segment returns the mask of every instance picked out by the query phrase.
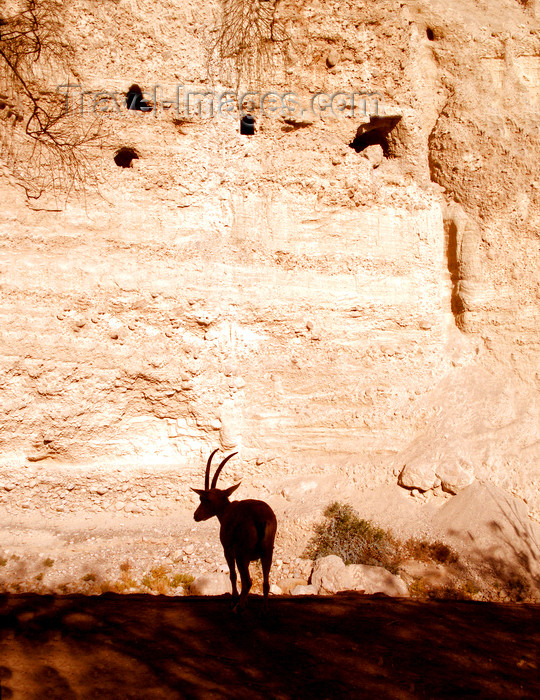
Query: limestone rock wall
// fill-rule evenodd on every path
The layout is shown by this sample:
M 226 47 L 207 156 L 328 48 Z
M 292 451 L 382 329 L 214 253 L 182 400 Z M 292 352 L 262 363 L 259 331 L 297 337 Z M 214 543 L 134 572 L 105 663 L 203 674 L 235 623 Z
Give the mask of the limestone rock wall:
M 187 481 L 195 479 L 211 446 L 241 450 L 242 473 L 277 476 L 316 468 L 345 469 L 362 485 L 396 479 L 406 465 L 427 464 L 415 486 L 438 488 L 441 456 L 475 476 L 490 479 L 530 500 L 533 512 L 540 507 L 534 484 L 538 467 L 538 302 L 538 104 L 540 48 L 534 9 L 517 2 L 405 2 L 284 2 L 278 12 L 293 42 L 266 78 L 268 88 L 311 95 L 318 91 L 369 89 L 383 93 L 386 112 L 402 118 L 389 136 L 386 156 L 378 145 L 360 153 L 349 147 L 362 120 L 326 117 L 294 125 L 276 118 L 260 119 L 256 137 L 240 137 L 237 120 L 223 118 L 179 120 L 172 114 L 125 113 L 101 115 L 108 138 L 97 160 L 101 191 L 58 208 L 45 199 L 30 207 L 12 179 L 1 180 L 0 255 L 2 477 L 10 482 L 29 465 L 41 472 L 102 464 L 151 470 L 164 466 Z M 66 5 L 66 30 L 77 56 L 77 80 L 88 90 L 126 90 L 129 85 L 207 85 L 206 52 L 215 30 L 217 3 L 130 0 L 102 3 L 74 0 Z M 112 158 L 119 147 L 132 147 L 140 155 L 131 168 L 118 168 Z

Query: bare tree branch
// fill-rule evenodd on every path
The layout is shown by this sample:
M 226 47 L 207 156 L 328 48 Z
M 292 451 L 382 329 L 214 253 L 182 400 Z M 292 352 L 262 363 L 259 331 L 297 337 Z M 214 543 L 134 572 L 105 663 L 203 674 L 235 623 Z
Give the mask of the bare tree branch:
M 259 82 L 268 71 L 275 67 L 276 60 L 283 57 L 289 38 L 277 15 L 277 10 L 281 0 L 222 0 L 222 11 L 217 33 L 217 37 L 209 52 L 209 72 L 222 71 L 227 64 L 232 70 L 237 88 L 243 79 Z
M 57 0 L 16 0 L 9 2 L 3 1 L 0 5 L 0 155 L 11 170 L 17 182 L 24 187 L 29 198 L 37 199 L 47 192 L 63 198 L 76 191 L 82 193 L 92 182 L 91 155 L 101 141 L 100 125 L 98 120 L 68 114 L 64 98 L 49 87 L 42 76 L 61 68 L 64 75 L 68 70 L 73 51 L 63 37 L 62 16 L 63 4 Z

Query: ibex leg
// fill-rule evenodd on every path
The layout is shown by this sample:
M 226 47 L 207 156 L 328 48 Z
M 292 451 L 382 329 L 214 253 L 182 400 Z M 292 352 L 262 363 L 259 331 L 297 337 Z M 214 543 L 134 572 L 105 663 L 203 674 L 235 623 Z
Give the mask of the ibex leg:
M 271 567 L 273 553 L 271 548 L 270 551 L 265 552 L 261 558 L 261 561 L 263 573 L 263 583 L 264 605 L 266 609 L 270 586 L 269 581 L 269 575 Z
M 242 611 L 245 607 L 248 594 L 252 584 L 249 572 L 249 561 L 241 560 L 237 560 L 237 563 L 240 575 L 242 588 L 239 601 L 235 607 L 234 612 Z
M 232 591 L 233 599 L 237 600 L 238 596 L 237 583 L 237 579 L 235 563 L 234 555 L 225 553 L 225 556 L 229 570 L 230 578 L 232 587 Z

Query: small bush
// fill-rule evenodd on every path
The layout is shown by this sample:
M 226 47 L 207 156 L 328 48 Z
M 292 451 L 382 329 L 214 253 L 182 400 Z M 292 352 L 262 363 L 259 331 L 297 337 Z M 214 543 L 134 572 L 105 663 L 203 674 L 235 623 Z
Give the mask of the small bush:
M 4 566 L 6 565 L 8 560 L 6 558 L 0 557 L 0 566 Z
M 414 598 L 438 600 L 468 600 L 475 599 L 477 595 L 481 592 L 479 587 L 470 579 L 463 581 L 456 581 L 440 586 L 434 585 L 422 578 L 415 578 L 409 586 L 410 595 Z
M 508 576 L 508 579 L 503 583 L 507 598 L 509 598 L 511 602 L 522 602 L 528 599 L 531 593 L 531 588 L 530 584 L 525 577 L 518 573 Z
M 135 580 L 128 576 L 124 575 L 120 580 L 113 583 L 111 590 L 118 593 L 125 593 L 131 589 L 136 588 L 137 584 Z
M 43 565 L 47 567 L 52 567 L 54 563 L 54 560 L 49 557 L 48 557 L 43 561 Z
M 138 584 L 129 574 L 129 569 L 123 568 L 121 564 L 122 574 L 118 580 L 102 579 L 94 573 L 89 573 L 82 576 L 81 580 L 90 585 L 84 592 L 107 593 L 114 593 L 123 594 L 137 588 Z
M 468 600 L 473 599 L 476 594 L 476 591 L 468 586 L 466 582 L 455 582 L 444 586 L 436 587 L 434 586 L 429 588 L 427 595 L 428 598 L 434 600 Z
M 186 593 L 187 592 L 191 583 L 195 580 L 195 577 L 189 574 L 177 573 L 179 574 L 175 574 L 170 582 L 170 585 L 175 588 L 181 585 Z
M 359 518 L 355 511 L 350 505 L 333 502 L 323 513 L 325 520 L 314 527 L 315 533 L 308 545 L 304 556 L 313 559 L 320 558 L 332 554 L 339 556 L 347 564 L 364 564 L 384 567 L 393 573 L 397 573 L 401 557 L 400 552 L 401 545 L 390 533 L 368 521 Z
M 107 593 L 113 593 L 122 594 L 126 592 L 130 588 L 136 587 L 136 582 L 131 579 L 123 579 L 116 581 L 111 581 L 107 579 L 102 581 L 98 584 L 96 584 L 97 591 L 102 594 Z
M 480 594 L 481 590 L 479 586 L 473 581 L 469 579 L 465 581 L 462 585 L 462 590 L 465 596 L 469 598 L 473 598 Z
M 458 554 L 451 548 L 439 540 L 432 542 L 415 538 L 411 538 L 404 544 L 404 553 L 411 558 L 420 561 L 434 561 L 443 564 L 449 564 L 457 562 L 459 558 Z
M 332 554 L 339 556 L 347 564 L 361 564 L 381 566 L 394 573 L 398 572 L 401 561 L 407 559 L 445 564 L 457 563 L 459 556 L 454 550 L 439 540 L 433 542 L 412 538 L 403 544 L 390 533 L 368 521 L 361 519 L 350 505 L 333 502 L 323 513 L 325 520 L 314 526 L 314 535 L 308 545 L 304 554 L 307 558 L 316 559 Z M 419 591 L 417 595 L 424 595 L 427 591 Z
M 167 593 L 171 585 L 171 582 L 168 575 L 169 572 L 166 567 L 162 565 L 157 566 L 152 568 L 149 573 L 144 576 L 141 583 L 154 592 L 161 594 Z
M 43 580 L 44 574 L 41 572 L 35 576 L 35 580 L 39 582 Z
M 425 598 L 428 596 L 428 592 L 429 588 L 426 582 L 421 578 L 416 577 L 409 585 L 409 592 L 412 598 Z

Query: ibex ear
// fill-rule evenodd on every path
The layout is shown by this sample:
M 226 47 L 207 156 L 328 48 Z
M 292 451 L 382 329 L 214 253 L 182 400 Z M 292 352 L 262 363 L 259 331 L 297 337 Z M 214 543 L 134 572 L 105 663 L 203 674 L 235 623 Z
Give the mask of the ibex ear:
M 239 483 L 228 488 L 224 490 L 224 494 L 228 497 L 241 485 L 241 482 L 239 482 Z
M 207 492 L 204 490 L 199 489 L 191 488 L 191 490 L 198 494 L 200 496 L 201 496 Z

